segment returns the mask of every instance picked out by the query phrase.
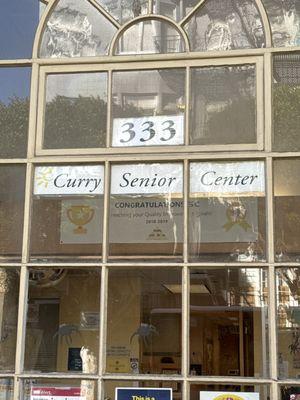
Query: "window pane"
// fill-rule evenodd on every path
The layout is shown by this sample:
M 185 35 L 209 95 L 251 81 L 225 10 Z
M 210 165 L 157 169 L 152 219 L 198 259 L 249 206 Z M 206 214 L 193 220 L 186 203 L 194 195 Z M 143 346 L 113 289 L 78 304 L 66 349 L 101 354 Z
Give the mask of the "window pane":
M 39 19 L 39 2 L 36 0 L 10 0 L 1 2 L 0 25 L 0 58 L 2 59 L 31 58 L 34 38 Z
M 15 368 L 15 354 L 16 348 L 17 326 L 18 310 L 19 288 L 19 270 L 12 268 L 6 268 L 0 267 L 0 330 L 1 339 L 0 344 L 0 369 L 1 373 L 8 372 L 13 372 Z M 13 387 L 10 387 L 9 380 L 0 380 L 1 392 L 3 396 L 3 391 L 8 393 L 8 398 L 12 395 Z
M 244 262 L 265 261 L 265 197 L 264 166 L 263 162 L 257 161 L 248 162 L 238 162 L 210 163 L 206 162 L 198 163 L 191 163 L 190 172 L 189 233 L 189 248 L 191 260 L 214 261 L 231 261 Z
M 185 44 L 178 31 L 170 23 L 153 20 L 149 20 L 145 21 L 139 22 L 127 29 L 121 37 L 118 42 L 116 53 L 120 55 L 137 54 L 166 53 L 170 53 L 183 52 L 185 49 Z
M 281 54 L 274 56 L 273 61 L 273 111 L 274 149 L 278 151 L 299 151 L 300 147 L 299 127 L 300 123 L 300 53 L 296 53 L 292 54 Z
M 283 379 L 299 377 L 299 372 L 300 358 L 299 353 L 300 311 L 299 296 L 300 268 L 279 268 L 276 270 L 277 294 L 277 319 L 278 341 L 278 367 L 279 377 Z M 297 391 L 292 393 L 300 393 Z
M 198 4 L 198 0 L 183 0 L 179 2 L 175 0 L 171 0 L 167 2 L 162 2 L 158 0 L 153 0 L 154 13 L 166 16 L 178 22 L 182 20 L 189 12 L 191 12 L 194 7 Z
M 200 400 L 212 399 L 221 400 L 235 400 L 235 397 L 231 396 L 229 395 L 242 396 L 244 393 L 244 397 L 236 397 L 239 400 L 247 399 L 252 400 L 270 400 L 270 388 L 266 385 L 257 385 L 253 386 L 249 385 L 244 385 L 242 386 L 234 383 L 229 382 L 226 384 L 195 384 L 191 385 L 190 392 L 190 400 L 199 400 L 199 392 L 200 394 Z M 218 398 L 218 394 L 222 395 Z M 222 394 L 226 394 L 223 398 Z M 210 393 L 210 397 L 208 397 Z
M 116 20 L 122 24 L 134 18 L 148 13 L 148 0 L 137 0 L 133 1 L 129 0 L 96 0 L 101 6 L 113 16 Z
M 281 395 L 280 399 L 283 400 L 299 400 L 300 398 L 300 386 L 293 385 L 295 386 L 281 386 Z
M 117 72 L 113 74 L 113 136 L 112 145 L 116 147 L 130 146 L 175 145 L 184 143 L 184 116 L 185 102 L 184 98 L 185 90 L 185 71 L 182 69 L 163 69 L 159 70 L 150 70 Z
M 293 261 L 298 262 L 300 259 L 299 234 L 300 236 L 300 216 L 299 211 L 300 197 L 300 181 L 299 177 L 300 163 L 300 159 L 291 159 L 289 160 L 283 159 L 281 160 L 276 160 L 274 164 L 274 202 L 275 208 L 274 212 L 275 224 L 275 256 L 277 261 Z
M 106 140 L 107 108 L 107 73 L 73 73 L 71 74 L 50 74 L 47 76 L 46 91 L 46 99 L 43 148 L 47 149 L 68 148 L 81 148 L 104 147 Z
M 2 394 L 5 400 L 13 400 L 14 396 L 13 397 L 14 383 L 13 379 L 9 378 L 1 378 L 0 381 L 0 383 Z
M 76 399 L 97 400 L 97 380 L 93 380 L 65 379 L 49 379 L 45 378 L 43 379 L 39 378 L 39 379 L 34 378 L 23 381 L 23 390 L 22 397 L 24 400 L 41 399 L 46 399 L 50 398 L 53 399 L 57 398 L 68 399 Z
M 55 7 L 46 24 L 45 30 L 43 34 L 39 53 L 40 57 L 53 57 L 57 58 L 66 57 L 80 57 L 95 56 L 107 54 L 109 45 L 116 29 L 88 0 L 83 0 L 79 2 L 76 0 L 60 0 Z
M 109 254 L 115 261 L 126 258 L 155 259 L 168 259 L 174 261 L 181 259 L 183 230 L 182 224 L 183 212 L 182 183 L 182 164 L 122 164 L 112 166 L 111 179 L 110 215 L 109 232 Z
M 295 0 L 284 1 L 276 0 L 263 0 L 264 5 L 266 9 L 270 21 L 272 32 L 272 37 L 274 46 L 279 47 L 298 46 L 300 42 L 300 27 L 299 23 L 300 13 L 300 5 L 299 1 Z
M 190 276 L 190 375 L 227 376 L 268 376 L 268 361 L 267 310 L 267 275 L 266 270 L 254 268 L 218 269 L 203 269 L 192 269 Z
M 191 131 L 190 140 L 191 144 L 221 144 L 244 143 L 256 143 L 256 71 L 254 65 L 244 65 L 242 66 L 231 66 L 196 68 L 192 68 L 191 81 Z
M 3 158 L 11 158 L 26 157 L 27 145 L 27 140 L 29 117 L 29 102 L 30 84 L 31 68 L 0 68 L 0 141 L 1 139 L 0 156 Z
M 113 270 L 109 271 L 108 295 L 108 311 L 107 352 L 106 371 L 112 373 L 123 373 L 160 374 L 165 373 L 164 369 L 171 366 L 174 375 L 181 372 L 181 274 L 179 269 L 166 269 L 154 270 L 146 267 L 142 269 Z M 132 359 L 136 360 L 136 369 L 131 368 Z
M 91 374 L 95 374 L 98 368 L 100 295 L 100 271 L 88 269 L 58 269 L 49 268 L 29 270 L 29 290 L 26 332 L 25 367 L 26 371 L 77 373 L 81 372 Z
M 114 380 L 110 381 L 106 380 L 104 382 L 104 394 L 105 398 L 109 399 L 113 399 L 115 395 L 115 388 L 131 388 L 135 391 L 141 388 L 141 391 L 146 388 L 153 388 L 172 389 L 172 394 L 174 396 L 170 398 L 181 400 L 182 398 L 182 391 L 181 382 L 177 381 L 160 381 L 156 380 L 142 381 L 136 381 Z M 146 396 L 151 398 L 169 399 L 168 395 L 163 395 L 157 396 L 157 391 L 155 397 L 150 391 Z M 121 398 L 126 399 L 132 398 L 131 396 L 127 398 L 126 394 L 121 393 Z M 164 373 L 168 374 L 169 372 L 168 368 L 166 368 Z
M 21 257 L 22 247 L 23 223 L 24 192 L 25 182 L 25 167 L 18 165 L 0 166 L 0 214 L 1 218 L 0 237 L 0 256 L 3 261 L 19 261 Z
M 44 261 L 50 260 L 63 261 L 94 261 L 101 258 L 102 242 L 103 198 L 103 166 L 99 165 L 71 166 L 51 166 L 36 167 L 34 181 L 34 189 L 32 211 L 31 238 L 31 260 Z
M 191 47 L 193 51 L 209 51 L 228 50 L 248 48 L 260 48 L 265 46 L 265 39 L 262 21 L 254 0 L 245 1 L 241 0 L 234 1 L 228 0 L 207 0 L 203 6 L 195 13 L 186 25 L 186 29 L 190 40 Z

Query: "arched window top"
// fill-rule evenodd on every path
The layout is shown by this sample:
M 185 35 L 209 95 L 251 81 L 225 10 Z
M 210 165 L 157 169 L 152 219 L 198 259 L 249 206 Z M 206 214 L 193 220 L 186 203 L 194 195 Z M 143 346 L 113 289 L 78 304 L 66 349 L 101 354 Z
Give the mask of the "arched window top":
M 149 0 L 50 0 L 49 5 L 41 20 L 41 25 L 38 31 L 34 54 L 42 58 L 61 57 L 81 57 L 100 56 L 108 54 L 137 54 L 170 53 L 188 51 L 228 50 L 267 47 L 271 45 L 269 25 L 265 10 L 260 0 L 183 0 L 179 1 L 173 0 L 152 0 L 151 6 Z

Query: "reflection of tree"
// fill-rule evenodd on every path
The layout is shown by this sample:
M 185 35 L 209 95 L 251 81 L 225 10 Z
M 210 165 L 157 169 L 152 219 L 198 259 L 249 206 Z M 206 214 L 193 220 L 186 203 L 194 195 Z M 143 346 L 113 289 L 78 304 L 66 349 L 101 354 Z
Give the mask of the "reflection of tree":
M 300 86 L 291 86 L 287 84 L 276 84 L 273 89 L 273 102 L 274 108 L 273 112 L 274 118 L 275 145 L 275 149 L 279 149 L 282 151 L 286 151 L 291 149 L 295 150 L 299 150 L 300 146 L 299 134 L 300 118 L 300 113 L 299 109 L 300 101 Z
M 0 127 L 1 149 L 0 153 L 2 158 L 9 157 L 24 157 L 26 154 L 27 137 L 29 113 L 29 98 L 24 99 L 16 97 L 12 97 L 7 104 L 0 102 Z

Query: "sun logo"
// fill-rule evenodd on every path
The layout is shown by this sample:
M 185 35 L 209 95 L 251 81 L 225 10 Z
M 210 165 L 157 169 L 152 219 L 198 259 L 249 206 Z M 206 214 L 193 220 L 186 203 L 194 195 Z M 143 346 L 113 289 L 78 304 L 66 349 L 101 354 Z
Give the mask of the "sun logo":
M 53 171 L 53 168 L 51 167 L 44 167 L 46 168 L 41 168 L 39 171 L 39 173 L 36 178 L 37 184 L 39 186 L 44 186 L 46 189 L 48 186 L 49 182 L 50 182 Z

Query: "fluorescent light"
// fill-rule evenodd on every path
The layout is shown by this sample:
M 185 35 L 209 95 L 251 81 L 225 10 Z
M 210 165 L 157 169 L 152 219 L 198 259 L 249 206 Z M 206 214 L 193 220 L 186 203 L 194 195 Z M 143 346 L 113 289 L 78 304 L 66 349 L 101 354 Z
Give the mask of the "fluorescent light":
M 191 284 L 190 287 L 190 293 L 195 294 L 210 294 L 210 292 L 207 287 L 203 284 Z M 180 284 L 163 284 L 164 287 L 172 293 L 175 294 L 179 294 L 182 292 L 182 288 Z

